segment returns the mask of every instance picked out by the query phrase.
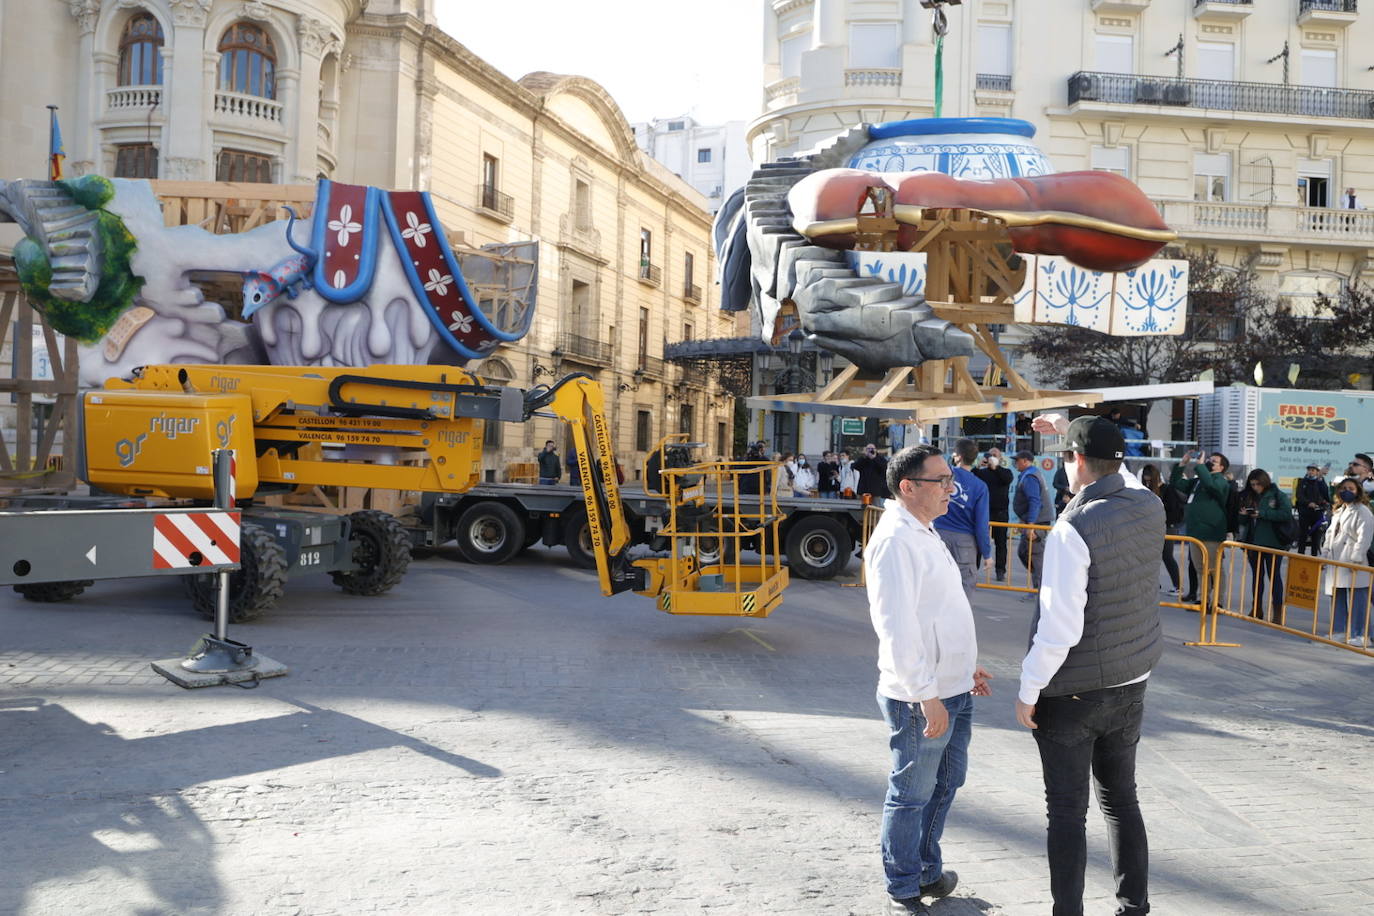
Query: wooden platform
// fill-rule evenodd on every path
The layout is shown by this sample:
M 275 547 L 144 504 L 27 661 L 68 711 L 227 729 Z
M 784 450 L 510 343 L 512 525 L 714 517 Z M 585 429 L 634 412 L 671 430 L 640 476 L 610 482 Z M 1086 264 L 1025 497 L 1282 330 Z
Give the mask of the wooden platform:
M 905 423 L 926 424 L 958 417 L 983 416 L 1006 412 L 1031 412 L 1071 406 L 1091 406 L 1103 400 L 1099 392 L 1034 389 L 1024 384 L 992 387 L 978 383 L 967 370 L 967 358 L 944 361 L 930 361 L 920 366 L 891 369 L 883 378 L 861 378 L 857 366 L 846 367 L 823 391 L 750 397 L 745 404 L 752 409 L 886 419 Z

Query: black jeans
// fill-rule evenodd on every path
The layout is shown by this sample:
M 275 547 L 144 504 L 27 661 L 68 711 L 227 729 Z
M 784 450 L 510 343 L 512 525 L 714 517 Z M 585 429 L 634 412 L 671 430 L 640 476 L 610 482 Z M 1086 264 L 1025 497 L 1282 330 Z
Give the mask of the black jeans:
M 994 525 L 991 529 L 991 536 L 994 546 L 996 575 L 1000 579 L 1006 577 L 1008 560 L 1008 528 Z M 990 512 L 990 521 L 1007 523 L 1009 517 L 1007 512 Z
M 1086 860 L 1086 816 L 1090 778 L 1108 829 L 1109 850 L 1116 884 L 1117 914 L 1148 914 L 1148 841 L 1136 794 L 1135 761 L 1142 719 L 1145 682 L 1066 696 L 1041 698 L 1036 705 L 1034 734 L 1041 757 L 1048 813 L 1047 847 L 1054 916 L 1082 916 Z
M 1284 600 L 1284 586 L 1282 570 L 1282 557 L 1275 554 L 1261 553 L 1254 551 L 1247 551 L 1246 556 L 1252 575 L 1252 586 L 1250 600 L 1250 616 L 1269 620 L 1271 622 L 1281 622 L 1283 618 Z M 1266 575 L 1270 578 L 1270 597 L 1267 604 L 1263 594 Z
M 1295 551 L 1302 554 L 1309 545 L 1311 554 L 1315 556 L 1319 554 L 1325 530 L 1321 525 L 1323 514 L 1320 510 L 1313 510 L 1306 508 L 1300 508 L 1298 512 L 1298 536 Z
M 1166 540 L 1163 547 L 1162 556 L 1162 561 L 1170 577 L 1173 587 L 1176 591 L 1180 586 L 1180 571 L 1175 553 L 1179 550 L 1179 542 L 1173 542 Z M 1177 528 L 1166 529 L 1168 534 L 1178 534 Z

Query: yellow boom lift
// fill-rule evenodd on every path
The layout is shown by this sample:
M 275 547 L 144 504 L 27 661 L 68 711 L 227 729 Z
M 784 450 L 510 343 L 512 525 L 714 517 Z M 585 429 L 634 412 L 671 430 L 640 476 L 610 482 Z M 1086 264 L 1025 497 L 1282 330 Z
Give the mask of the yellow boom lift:
M 768 473 L 756 465 L 729 462 L 664 469 L 660 475 L 669 504 L 670 557 L 629 560 L 630 537 L 623 511 L 601 387 L 581 372 L 529 391 L 485 384 L 479 377 L 453 367 L 401 365 L 353 368 L 199 365 L 145 366 L 129 380 L 113 379 L 84 397 L 81 477 L 93 486 L 115 493 L 154 498 L 209 500 L 214 496 L 208 456 L 215 447 L 233 449 L 236 456 L 235 496 L 245 508 L 244 569 L 235 575 L 231 612 L 237 621 L 254 617 L 275 601 L 289 572 L 329 571 L 346 592 L 377 595 L 398 583 L 409 560 L 409 538 L 394 517 L 375 511 L 354 513 L 333 529 L 331 516 L 252 504 L 253 497 L 317 485 L 460 493 L 479 482 L 483 432 L 487 422 L 524 422 L 535 416 L 554 416 L 570 424 L 601 591 L 607 596 L 631 589 L 653 598 L 666 613 L 766 616 L 779 602 L 788 577 L 778 554 L 776 505 L 769 498 L 747 516 L 735 510 L 742 477 L 757 474 L 767 494 Z M 721 550 L 719 562 L 699 567 L 692 546 L 712 537 L 724 548 L 755 536 L 762 555 L 759 563 L 741 561 L 739 549 Z M 206 577 L 192 576 L 192 594 L 203 614 L 214 610 Z

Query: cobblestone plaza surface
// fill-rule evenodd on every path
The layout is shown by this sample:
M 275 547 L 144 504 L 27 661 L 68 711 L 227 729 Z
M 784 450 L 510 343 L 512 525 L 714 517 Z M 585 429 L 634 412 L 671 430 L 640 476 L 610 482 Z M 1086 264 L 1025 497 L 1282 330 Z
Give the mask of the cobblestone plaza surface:
M 375 600 L 342 596 L 323 576 L 294 580 L 276 613 L 230 633 L 292 669 L 257 688 L 178 689 L 151 671 L 148 662 L 186 649 L 207 626 L 189 612 L 176 582 L 149 579 L 99 583 L 70 605 L 33 605 L 6 591 L 0 603 L 0 815 L 8 833 L 0 914 L 193 914 L 882 913 L 886 905 L 876 841 L 886 774 L 886 737 L 874 700 L 875 646 L 862 589 L 796 581 L 770 620 L 668 617 L 634 594 L 601 599 L 592 574 L 572 567 L 562 552 L 535 550 L 502 567 L 469 567 L 441 551 L 418 560 L 395 593 Z M 1150 682 L 1139 776 L 1151 843 L 1154 912 L 1169 914 L 1354 913 L 1374 911 L 1374 660 L 1239 623 L 1223 622 L 1221 635 L 1245 643 L 1240 649 L 1183 648 L 1198 630 L 1195 614 L 1164 609 L 1169 648 Z M 971 769 L 946 831 L 946 863 L 962 876 L 957 895 L 930 908 L 937 915 L 1049 913 L 1042 789 L 1033 738 L 1015 725 L 1011 705 L 1032 606 L 1012 595 L 979 592 L 976 613 L 984 662 L 998 678 L 976 712 Z M 1089 913 L 1113 909 L 1101 816 L 1089 811 Z

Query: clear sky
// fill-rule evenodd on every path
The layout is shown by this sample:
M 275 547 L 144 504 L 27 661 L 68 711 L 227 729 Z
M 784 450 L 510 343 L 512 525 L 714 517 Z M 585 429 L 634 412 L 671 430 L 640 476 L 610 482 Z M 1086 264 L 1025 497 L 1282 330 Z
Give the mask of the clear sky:
M 613 96 L 631 123 L 688 114 L 704 124 L 751 119 L 760 113 L 763 4 L 758 0 L 493 0 L 436 0 L 435 11 L 441 28 L 473 52 L 513 79 L 538 70 L 585 76 L 597 81 Z

